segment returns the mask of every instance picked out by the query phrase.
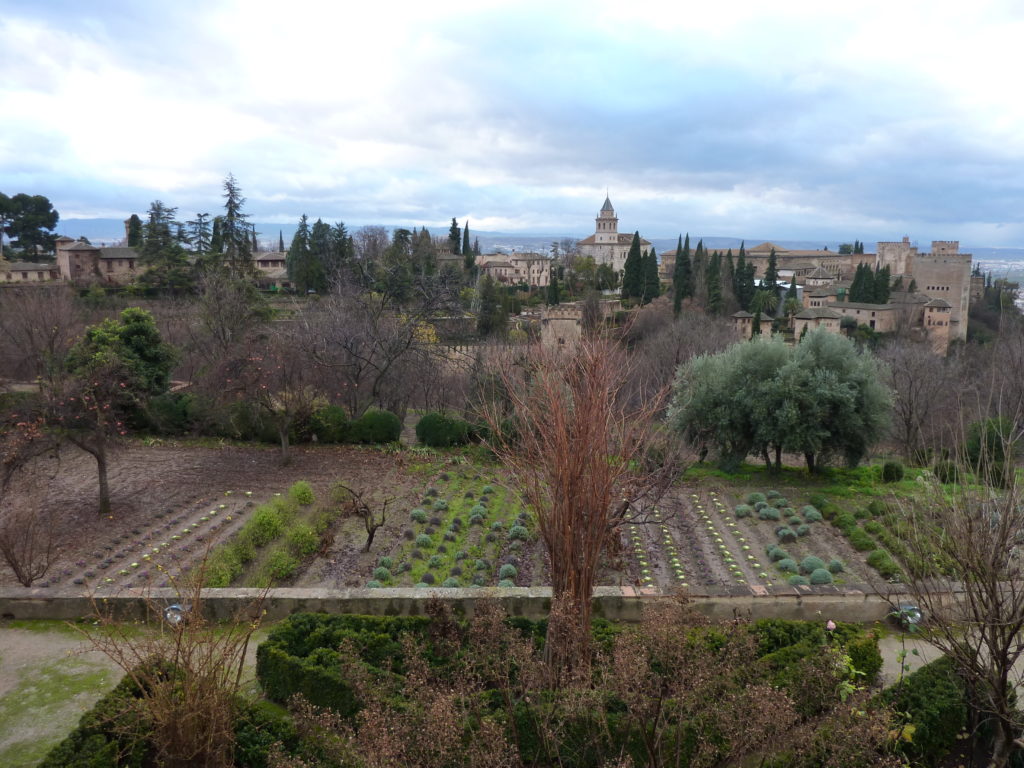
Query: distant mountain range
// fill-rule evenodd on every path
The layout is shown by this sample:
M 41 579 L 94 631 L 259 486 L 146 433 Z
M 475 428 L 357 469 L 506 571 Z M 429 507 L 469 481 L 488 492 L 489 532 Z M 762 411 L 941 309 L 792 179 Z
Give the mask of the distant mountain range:
M 567 237 L 582 237 L 574 234 L 526 234 L 478 231 L 471 229 L 471 238 L 478 238 L 483 252 L 549 252 L 552 243 Z M 1024 280 L 1024 248 L 998 248 L 961 244 L 961 251 L 972 253 L 983 269 L 991 271 L 997 275 Z M 62 219 L 57 228 L 60 234 L 72 237 L 86 237 L 95 245 L 119 243 L 124 237 L 123 220 L 96 218 L 92 219 Z M 794 249 L 816 249 L 825 247 L 837 251 L 840 241 L 828 242 L 759 237 L 740 238 L 712 236 L 703 238 L 705 248 L 725 251 L 730 248 L 737 252 L 742 241 L 751 247 L 769 240 L 782 247 Z M 270 249 L 277 249 L 279 232 L 287 246 L 295 230 L 295 224 L 289 225 L 255 222 L 260 242 Z M 678 238 L 649 238 L 658 253 L 675 249 Z M 691 245 L 695 247 L 699 238 L 691 236 Z M 438 235 L 445 231 L 439 228 L 434 234 Z M 927 249 L 928 243 L 921 243 Z

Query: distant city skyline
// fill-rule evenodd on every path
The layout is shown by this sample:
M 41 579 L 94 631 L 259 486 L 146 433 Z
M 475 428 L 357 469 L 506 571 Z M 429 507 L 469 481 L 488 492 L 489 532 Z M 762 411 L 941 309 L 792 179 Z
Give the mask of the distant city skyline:
M 1024 248 L 1024 103 L 1017 99 L 1017 43 L 1024 34 L 1024 9 L 1010 2 L 865 2 L 844 7 L 801 0 L 691 4 L 456 0 L 362 4 L 222 0 L 151 3 L 0 0 L 0 115 L 0 192 L 46 194 L 64 218 L 123 218 L 159 198 L 185 215 L 220 209 L 222 178 L 235 174 L 254 220 L 288 228 L 303 214 L 353 225 L 446 227 L 452 215 L 482 232 L 586 234 L 608 189 L 624 230 L 662 239 L 685 231 L 822 243 L 883 239 L 955 239 L 978 246 Z

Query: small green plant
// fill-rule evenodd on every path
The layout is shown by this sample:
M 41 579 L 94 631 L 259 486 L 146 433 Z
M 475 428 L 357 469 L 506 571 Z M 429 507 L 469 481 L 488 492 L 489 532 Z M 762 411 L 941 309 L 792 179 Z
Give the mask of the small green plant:
M 382 566 L 378 566 L 373 571 L 373 579 L 379 582 L 385 582 L 390 580 L 392 575 L 389 569 Z
M 841 560 L 833 558 L 828 565 L 828 570 L 833 574 L 838 574 L 844 572 L 845 567 Z
M 298 481 L 289 488 L 288 493 L 290 499 L 303 506 L 308 506 L 314 503 L 315 499 L 314 493 L 310 485 L 307 481 Z
M 366 588 L 381 588 L 382 584 L 376 580 L 371 580 L 366 583 Z
M 442 556 L 438 555 L 434 555 L 429 558 L 428 563 L 428 567 L 435 569 L 439 568 L 443 564 L 443 560 Z
M 500 579 L 515 579 L 518 573 L 518 572 L 515 566 L 511 564 L 505 564 L 500 567 L 498 575 Z
M 791 543 L 796 541 L 797 535 L 791 528 L 784 526 L 776 530 L 776 535 L 781 543 Z
M 800 524 L 795 530 L 798 537 L 802 537 L 807 536 L 810 532 L 810 527 L 806 524 Z
M 807 574 L 819 569 L 823 569 L 825 566 L 823 561 L 819 558 L 815 556 L 807 556 L 800 562 L 800 569 L 802 573 Z
M 777 508 L 766 506 L 761 509 L 758 513 L 758 519 L 764 520 L 779 521 L 781 518 L 781 513 Z
M 517 541 L 525 541 L 529 535 L 528 529 L 521 525 L 513 525 L 509 530 L 508 537 L 510 540 Z
M 434 509 L 438 511 L 443 511 L 448 509 L 448 502 L 443 499 L 437 499 L 433 505 Z
M 788 552 L 784 549 L 775 545 L 769 547 L 768 554 L 770 560 L 776 563 L 789 558 Z
M 745 503 L 752 506 L 760 502 L 766 502 L 766 498 L 765 494 L 758 492 L 751 492 L 746 498 Z
M 425 510 L 421 508 L 414 508 L 410 513 L 410 517 L 414 522 L 421 523 L 425 523 L 427 519 L 427 514 Z
M 494 488 L 490 485 L 488 484 L 483 487 L 481 491 L 482 494 L 490 494 L 494 493 Z
M 273 552 L 267 562 L 266 567 L 266 573 L 272 579 L 278 581 L 288 579 L 293 575 L 299 564 L 297 559 L 286 550 L 280 549 Z
M 819 522 L 823 519 L 821 514 L 814 506 L 808 505 L 802 508 L 802 513 L 806 522 L 809 523 Z
M 479 515 L 482 517 L 486 517 L 487 513 L 487 507 L 481 504 L 476 504 L 471 508 L 470 513 L 472 515 Z
M 875 543 L 864 529 L 858 527 L 853 530 L 848 537 L 851 545 L 855 549 L 860 552 L 864 552 L 869 551 L 875 548 Z
M 469 523 L 473 526 L 482 526 L 484 521 L 483 515 L 477 514 L 472 514 L 469 519 Z
M 753 509 L 750 505 L 744 504 L 739 504 L 734 509 L 734 513 L 737 518 L 744 518 L 749 517 L 753 514 Z
M 796 562 L 790 558 L 785 558 L 776 562 L 776 567 L 781 571 L 785 573 L 798 573 L 799 568 Z
M 788 523 L 792 526 L 797 526 L 803 523 L 803 519 L 796 515 L 794 515 L 788 518 Z
M 890 483 L 898 482 L 904 478 L 904 466 L 898 461 L 888 461 L 883 464 L 881 474 L 883 482 Z
M 384 556 L 379 559 L 378 564 L 379 566 L 384 568 L 389 569 L 393 568 L 394 564 L 393 559 L 389 556 Z
M 262 547 L 277 538 L 283 530 L 284 526 L 282 516 L 279 511 L 268 505 L 257 508 L 249 522 L 245 527 L 250 532 L 252 543 L 258 547 Z
M 419 548 L 430 548 L 433 544 L 432 540 L 430 536 L 424 533 L 421 533 L 416 538 L 416 546 Z
M 498 582 L 498 588 L 512 588 L 516 586 L 513 580 L 507 579 L 503 579 Z
M 799 575 L 793 575 L 788 578 L 788 583 L 793 586 L 804 586 L 808 585 L 808 581 L 806 577 Z
M 767 499 L 770 500 L 781 498 L 782 494 L 776 490 L 770 490 L 765 493 Z
M 487 570 L 488 566 L 486 562 L 482 559 L 477 559 L 474 563 L 474 570 L 479 571 Z
M 442 587 L 447 588 L 458 588 L 460 585 L 460 581 L 456 578 L 452 577 L 448 577 L 442 582 Z
M 436 580 L 434 575 L 430 572 L 425 572 L 421 577 L 421 582 L 425 583 L 428 585 L 433 585 Z
M 490 530 L 495 532 L 503 530 L 504 525 L 501 520 L 491 523 Z
M 468 553 L 464 550 L 460 550 L 455 553 L 454 558 L 457 561 L 461 561 L 467 559 Z
M 288 531 L 287 536 L 288 545 L 291 551 L 296 557 L 301 558 L 309 557 L 317 551 L 319 547 L 319 538 L 313 528 L 307 524 L 303 523 L 296 524 Z
M 812 585 L 827 585 L 833 583 L 833 578 L 831 573 L 825 568 L 819 568 L 814 570 L 810 573 L 809 580 Z

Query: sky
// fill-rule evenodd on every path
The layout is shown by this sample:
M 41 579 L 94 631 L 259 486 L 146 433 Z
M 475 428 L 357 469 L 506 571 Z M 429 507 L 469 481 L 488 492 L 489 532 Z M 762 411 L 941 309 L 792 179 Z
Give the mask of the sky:
M 1024 247 L 1024 100 L 1020 96 L 1024 3 L 889 0 L 842 3 L 792 1 L 687 3 L 669 0 L 356 2 L 232 0 L 89 0 L 0 0 L 0 192 L 46 194 L 64 218 L 123 218 L 160 198 L 183 216 L 220 209 L 223 177 L 235 174 L 255 221 L 294 223 L 302 213 L 334 222 L 445 229 L 453 216 L 482 231 L 587 235 L 607 190 L 620 217 L 620 230 L 671 238 L 679 233 L 788 240 L 957 240 L 992 247 Z

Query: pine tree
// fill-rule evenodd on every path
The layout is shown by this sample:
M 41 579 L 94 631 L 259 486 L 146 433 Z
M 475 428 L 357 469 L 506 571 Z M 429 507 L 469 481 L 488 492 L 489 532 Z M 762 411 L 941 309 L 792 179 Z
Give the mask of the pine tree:
M 716 252 L 712 257 L 709 263 L 706 276 L 707 292 L 707 309 L 708 313 L 714 316 L 719 316 L 724 308 L 722 288 L 721 261 L 721 255 Z
M 188 239 L 193 251 L 201 255 L 207 254 L 211 249 L 211 227 L 209 213 L 197 213 L 195 219 L 187 222 L 189 229 L 189 235 Z
M 127 240 L 126 245 L 129 247 L 137 248 L 143 245 L 143 227 L 141 219 L 138 215 L 133 213 L 129 219 L 127 233 Z
M 461 231 L 456 219 L 453 216 L 449 232 L 449 241 L 452 255 L 461 255 Z
M 643 276 L 642 303 L 646 304 L 659 296 L 661 292 L 660 279 L 658 272 L 657 254 L 653 245 L 649 253 L 642 258 Z
M 147 223 L 143 226 L 143 241 L 139 253 L 140 264 L 146 267 L 140 281 L 166 292 L 177 293 L 188 289 L 191 283 L 191 275 L 186 252 L 176 237 L 178 226 L 175 217 L 177 209 L 165 206 L 162 201 L 156 200 L 150 206 Z
M 628 254 L 624 265 L 621 294 L 623 300 L 642 297 L 643 288 L 643 267 L 639 231 L 634 234 Z
M 225 261 L 229 269 L 234 275 L 248 277 L 254 274 L 248 216 L 242 212 L 245 201 L 235 177 L 230 173 L 223 183 L 225 204 L 225 212 L 221 222 L 221 234 L 223 238 Z
M 294 283 L 297 290 L 304 294 L 313 287 L 312 283 L 318 279 L 318 266 L 312 253 L 310 244 L 311 234 L 307 214 L 302 214 L 296 231 L 286 255 L 286 268 L 289 279 Z

